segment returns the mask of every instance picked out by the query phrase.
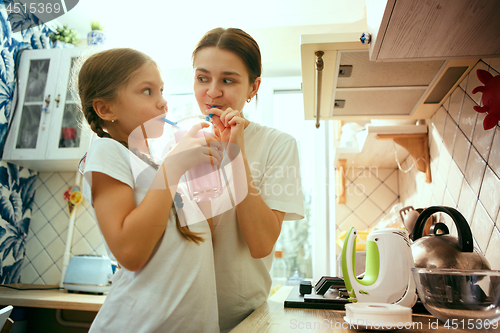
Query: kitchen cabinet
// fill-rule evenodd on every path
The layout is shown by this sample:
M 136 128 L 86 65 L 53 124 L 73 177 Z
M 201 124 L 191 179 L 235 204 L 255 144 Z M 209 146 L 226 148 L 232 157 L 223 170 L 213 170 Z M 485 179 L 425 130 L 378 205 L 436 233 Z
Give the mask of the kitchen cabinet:
M 466 58 L 487 58 L 500 56 L 500 2 L 496 0 L 429 0 L 425 1 L 417 0 L 366 0 L 367 29 L 371 36 L 369 47 L 370 61 L 388 61 Z
M 360 43 L 361 32 L 351 32 L 353 33 L 305 35 L 301 36 L 302 88 L 303 92 L 305 120 L 338 120 L 351 121 L 377 119 L 429 119 L 458 84 L 469 72 L 479 59 L 460 59 L 393 62 L 381 62 L 369 61 L 369 47 Z
M 65 49 L 29 50 L 22 52 L 19 68 L 18 105 L 12 120 L 12 126 L 7 138 L 3 158 L 4 160 L 39 171 L 76 171 L 80 160 L 86 152 L 90 142 L 90 134 L 82 131 L 80 123 L 81 115 L 76 101 L 70 89 L 71 72 L 76 61 L 86 48 L 69 48 Z

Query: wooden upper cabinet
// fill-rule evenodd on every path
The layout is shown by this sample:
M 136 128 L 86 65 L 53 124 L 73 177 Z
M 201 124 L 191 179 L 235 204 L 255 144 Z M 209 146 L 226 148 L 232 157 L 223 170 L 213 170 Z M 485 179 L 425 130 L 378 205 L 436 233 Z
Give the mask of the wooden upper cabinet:
M 368 32 L 372 35 L 369 46 L 370 61 L 387 61 L 449 59 L 480 58 L 500 57 L 500 1 L 495 0 L 366 0 Z

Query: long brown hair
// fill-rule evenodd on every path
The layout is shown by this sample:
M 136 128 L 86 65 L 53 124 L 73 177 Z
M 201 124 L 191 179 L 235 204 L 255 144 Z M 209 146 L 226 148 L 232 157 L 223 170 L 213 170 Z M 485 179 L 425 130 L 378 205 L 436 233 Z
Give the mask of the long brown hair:
M 253 84 L 257 78 L 261 76 L 262 68 L 260 48 L 255 40 L 248 34 L 241 29 L 233 28 L 224 29 L 219 27 L 208 31 L 199 41 L 192 54 L 193 63 L 196 56 L 197 52 L 207 47 L 215 47 L 233 52 L 235 54 L 243 61 L 248 71 L 250 84 Z
M 105 137 L 113 139 L 106 129 L 105 123 L 97 114 L 94 109 L 93 104 L 94 100 L 101 99 L 109 101 L 113 101 L 117 96 L 119 91 L 130 79 L 137 69 L 148 63 L 155 63 L 150 57 L 143 53 L 133 49 L 125 48 L 115 48 L 108 50 L 99 52 L 92 55 L 85 60 L 79 71 L 77 79 L 78 95 L 81 105 L 81 110 L 91 130 L 96 133 L 98 137 Z M 172 202 L 177 228 L 183 237 L 198 244 L 204 240 L 199 233 L 192 232 L 188 226 L 182 227 L 174 204 Z M 137 155 L 151 165 L 158 167 L 144 154 Z M 128 149 L 127 143 L 122 141 L 118 141 L 122 144 Z

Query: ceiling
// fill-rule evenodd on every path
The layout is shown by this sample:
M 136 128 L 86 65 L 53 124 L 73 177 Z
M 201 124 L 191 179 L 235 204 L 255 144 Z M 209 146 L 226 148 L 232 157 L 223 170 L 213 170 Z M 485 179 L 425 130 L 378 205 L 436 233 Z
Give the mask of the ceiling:
M 72 10 L 56 20 L 55 24 L 65 24 L 78 31 L 80 38 L 85 39 L 90 29 L 90 20 L 98 20 L 104 26 L 107 34 L 106 47 L 131 47 L 143 51 L 157 61 L 163 71 L 168 71 L 191 68 L 191 53 L 196 43 L 206 31 L 216 27 L 239 27 L 254 37 L 260 46 L 263 60 L 263 76 L 285 76 L 300 75 L 300 35 L 310 34 L 340 32 L 361 21 L 365 15 L 365 0 L 255 0 L 251 1 L 219 0 L 214 1 L 194 0 L 149 0 L 137 1 L 81 0 Z

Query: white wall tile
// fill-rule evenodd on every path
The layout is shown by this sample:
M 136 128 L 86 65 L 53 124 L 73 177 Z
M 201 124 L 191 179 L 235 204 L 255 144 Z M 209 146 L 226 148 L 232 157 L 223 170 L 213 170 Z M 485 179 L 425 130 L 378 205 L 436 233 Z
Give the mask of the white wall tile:
M 435 202 L 439 202 L 440 203 L 442 202 L 446 186 L 444 182 L 437 172 L 432 175 L 433 176 L 431 185 L 432 187 L 432 191 Z
M 44 278 L 50 282 L 52 272 L 60 271 L 62 266 L 62 258 L 64 250 L 69 222 L 69 217 L 67 205 L 63 198 L 63 194 L 75 181 L 75 172 L 63 173 L 55 173 L 45 172 L 40 174 L 37 183 L 36 200 L 30 225 L 30 230 L 28 235 L 26 261 L 29 265 L 24 267 L 21 276 L 25 274 L 30 282 L 47 283 L 40 275 L 35 279 L 30 278 L 29 266 L 35 271 L 30 260 L 34 260 L 39 267 L 46 268 L 41 264 L 49 264 L 45 272 L 37 272 L 36 275 L 45 273 Z M 73 245 L 83 241 L 79 246 L 80 250 L 85 249 L 92 253 L 94 248 L 101 249 L 102 254 L 105 254 L 102 237 L 97 237 L 92 229 L 96 229 L 97 233 L 96 224 L 90 205 L 86 201 L 78 206 L 79 210 L 76 215 L 76 222 L 84 232 L 90 236 L 87 241 L 76 226 L 73 238 Z M 78 223 L 79 218 L 84 219 Z
M 443 136 L 443 142 L 445 146 L 450 152 L 453 151 L 453 147 L 457 130 L 457 126 L 453 119 L 452 119 L 450 115 L 448 115 L 446 121 L 445 128 Z
M 348 231 L 351 227 L 355 227 L 358 231 L 365 230 L 368 228 L 368 225 L 362 221 L 362 219 L 357 216 L 353 213 L 339 226 L 338 230 L 343 231 Z
M 455 162 L 451 162 L 453 163 L 450 163 L 450 169 L 447 182 L 446 183 L 446 187 L 450 193 L 453 198 L 454 201 L 457 202 L 460 195 L 460 190 L 462 187 L 463 176 L 460 170 Z
M 31 263 L 30 263 L 25 267 L 23 268 L 21 276 L 21 283 L 32 284 L 35 280 L 39 278 L 39 276 L 35 269 L 33 267 Z
M 491 58 L 489 62 L 490 67 L 490 72 L 492 72 L 492 70 L 498 72 L 496 73 L 493 73 L 491 74 L 495 76 L 499 74 L 496 74 L 499 73 L 500 73 L 500 58 L 498 57 L 494 58 Z
M 477 201 L 477 197 L 469 186 L 466 181 L 463 181 L 458 204 L 458 209 L 469 223 L 472 219 L 474 211 Z
M 345 204 L 337 204 L 335 207 L 336 220 L 336 224 L 337 226 L 341 224 L 352 212 L 352 210 L 348 208 Z
M 490 264 L 491 265 L 491 269 L 496 270 L 500 270 L 500 231 L 495 227 L 492 232 L 491 236 L 485 255 L 486 258 Z
M 442 107 L 440 107 L 433 117 L 433 123 L 432 121 L 433 126 L 437 131 L 441 138 L 443 137 L 444 128 L 447 116 L 447 114 L 446 110 Z
M 84 237 L 95 225 L 93 218 L 85 211 L 84 212 L 81 217 L 76 220 L 75 225 Z
M 358 184 L 352 183 L 346 188 L 346 206 L 352 210 L 355 210 L 367 197 L 365 194 L 365 189 L 362 184 Z
M 449 112 L 450 102 L 451 96 L 450 96 L 443 102 L 442 107 L 444 107 L 445 110 Z
M 488 130 L 484 130 L 483 125 L 483 121 L 485 117 L 485 114 L 478 113 L 478 115 L 474 132 L 473 137 L 472 143 L 474 146 L 487 162 L 492 144 L 493 137 L 495 132 L 495 128 Z
M 390 209 L 394 202 L 398 199 L 398 195 L 396 194 L 384 184 L 381 184 L 374 192 L 372 196 L 370 197 L 376 205 L 380 207 L 381 209 L 385 211 L 389 209 Z
M 383 182 L 387 183 L 387 179 L 391 176 L 393 176 L 396 172 L 397 174 L 397 169 L 377 168 L 372 168 L 371 171 L 372 174 Z
M 65 244 L 61 238 L 57 237 L 53 242 L 46 247 L 46 250 L 49 255 L 54 262 L 58 260 L 63 256 L 65 248 Z
M 498 212 L 500 205 L 500 180 L 492 171 L 488 166 L 486 169 L 480 191 L 479 198 L 489 215 L 493 220 L 496 220 Z
M 426 184 L 425 180 L 412 172 L 407 174 L 399 173 L 399 182 L 401 201 L 406 206 L 423 207 L 427 201 L 434 205 L 441 205 L 455 207 L 461 212 L 471 225 L 475 238 L 474 242 L 482 250 L 486 250 L 486 255 L 493 269 L 500 269 L 500 233 L 498 229 L 500 222 L 500 180 L 500 126 L 486 134 L 482 128 L 482 119 L 478 119 L 478 113 L 472 108 L 477 103 L 472 99 L 479 100 L 481 94 L 469 95 L 476 86 L 483 85 L 478 82 L 475 70 L 470 74 L 451 95 L 447 107 L 448 115 L 443 107 L 431 117 L 429 124 L 429 147 L 431 158 L 432 184 Z M 441 134 L 446 132 L 451 133 L 445 126 L 448 121 L 457 119 L 458 114 L 458 127 L 453 144 L 447 139 L 446 145 L 441 143 Z M 456 229 L 449 218 L 446 222 L 451 233 L 456 235 Z M 500 69 L 500 58 L 494 58 L 487 61 Z M 456 191 L 457 184 L 461 184 L 458 197 L 458 206 Z M 459 95 L 464 98 L 461 108 Z M 469 93 L 463 94 L 463 90 Z M 448 149 L 453 146 L 453 150 Z M 467 158 L 467 149 L 469 153 Z
M 44 273 L 52 264 L 53 266 L 53 262 L 52 260 L 45 250 L 44 250 L 40 252 L 40 254 L 30 261 L 35 269 L 40 275 Z
M 393 171 L 390 175 L 384 182 L 384 184 L 390 188 L 394 193 L 398 194 L 399 192 L 398 173 L 400 172 L 397 170 L 391 170 Z
M 37 234 L 37 237 L 40 241 L 43 247 L 45 248 L 57 238 L 55 237 L 59 237 L 53 228 L 50 224 L 46 224 Z
M 484 173 L 485 167 L 486 167 L 486 163 L 482 157 L 473 146 L 470 150 L 469 156 L 466 168 L 465 177 L 470 186 L 476 195 L 479 196 L 479 191 Z
M 485 252 L 493 230 L 494 225 L 493 221 L 488 215 L 482 204 L 478 203 L 475 210 L 471 224 L 471 228 L 472 234 L 482 252 Z
M 59 175 L 64 179 L 67 184 L 72 184 L 76 183 L 76 173 L 74 172 L 60 172 Z
M 465 174 L 465 169 L 471 143 L 469 141 L 462 132 L 461 130 L 457 130 L 454 147 L 453 152 L 453 159 L 456 163 L 460 170 Z
M 43 281 L 48 285 L 59 285 L 61 278 L 61 272 L 57 267 L 56 265 L 52 265 L 52 266 L 47 269 L 47 270 L 42 276 Z
M 459 83 L 459 87 L 465 91 L 466 90 L 468 81 L 470 74 L 468 75 Z
M 40 254 L 43 250 L 44 249 L 42 245 L 39 240 L 35 237 L 33 237 L 26 245 L 26 257 L 31 261 Z
M 491 149 L 491 153 L 489 155 L 488 163 L 489 165 L 496 174 L 500 176 L 500 127 L 497 126 L 495 129 L 495 132 Z
M 383 210 L 378 207 L 369 197 L 368 199 L 364 201 L 356 211 L 356 215 L 361 219 L 362 219 L 364 223 L 370 226 L 382 216 Z
M 456 201 L 454 201 L 453 197 L 448 189 L 446 189 L 444 195 L 442 205 L 445 206 L 449 207 L 456 208 L 457 204 Z
M 54 197 L 52 197 L 47 203 L 43 205 L 40 209 L 44 216 L 49 220 L 50 220 L 54 217 L 60 212 L 61 208 Z
M 437 164 L 438 157 L 441 149 L 442 144 L 442 140 L 437 131 L 434 127 L 429 127 L 430 131 L 429 132 L 429 150 L 431 163 Z
M 54 173 L 48 180 L 44 182 L 45 185 L 48 189 L 50 193 L 54 195 L 67 185 L 65 181 L 59 174 L 60 173 Z
M 442 149 L 442 150 L 439 156 L 438 169 L 438 171 L 440 175 L 443 180 L 447 180 L 449 172 L 449 165 L 453 162 L 452 157 L 450 153 L 449 153 L 447 149 Z
M 459 117 L 461 109 L 465 94 L 463 90 L 459 88 L 458 88 L 451 94 L 450 99 L 449 109 L 448 110 L 449 114 L 454 120 L 457 124 L 459 121 Z
M 35 194 L 34 201 L 39 207 L 45 204 L 52 196 L 48 189 L 47 188 L 42 182 L 39 187 L 36 190 Z
M 41 210 L 39 210 L 33 214 L 31 218 L 30 224 L 30 228 L 35 234 L 43 228 L 48 222 Z
M 65 211 L 61 210 L 55 217 L 50 220 L 50 223 L 53 227 L 56 232 L 60 235 L 68 228 L 69 224 L 69 217 Z
M 374 176 L 376 175 L 369 174 L 371 175 L 365 178 L 357 178 L 354 182 L 358 187 L 358 189 L 362 188 L 364 193 L 366 196 L 370 196 L 377 187 L 382 183 L 379 179 Z
M 92 248 L 84 238 L 83 238 L 72 246 L 72 254 L 74 255 L 78 255 L 93 254 L 94 252 Z
M 85 238 L 89 244 L 94 250 L 95 251 L 99 248 L 102 243 L 103 245 L 103 237 L 99 230 L 97 226 L 95 226 L 86 234 Z
M 459 126 L 464 133 L 471 142 L 474 128 L 476 123 L 477 115 L 478 114 L 473 108 L 476 104 L 467 94 L 464 98 L 463 106 L 460 113 L 460 117 Z

